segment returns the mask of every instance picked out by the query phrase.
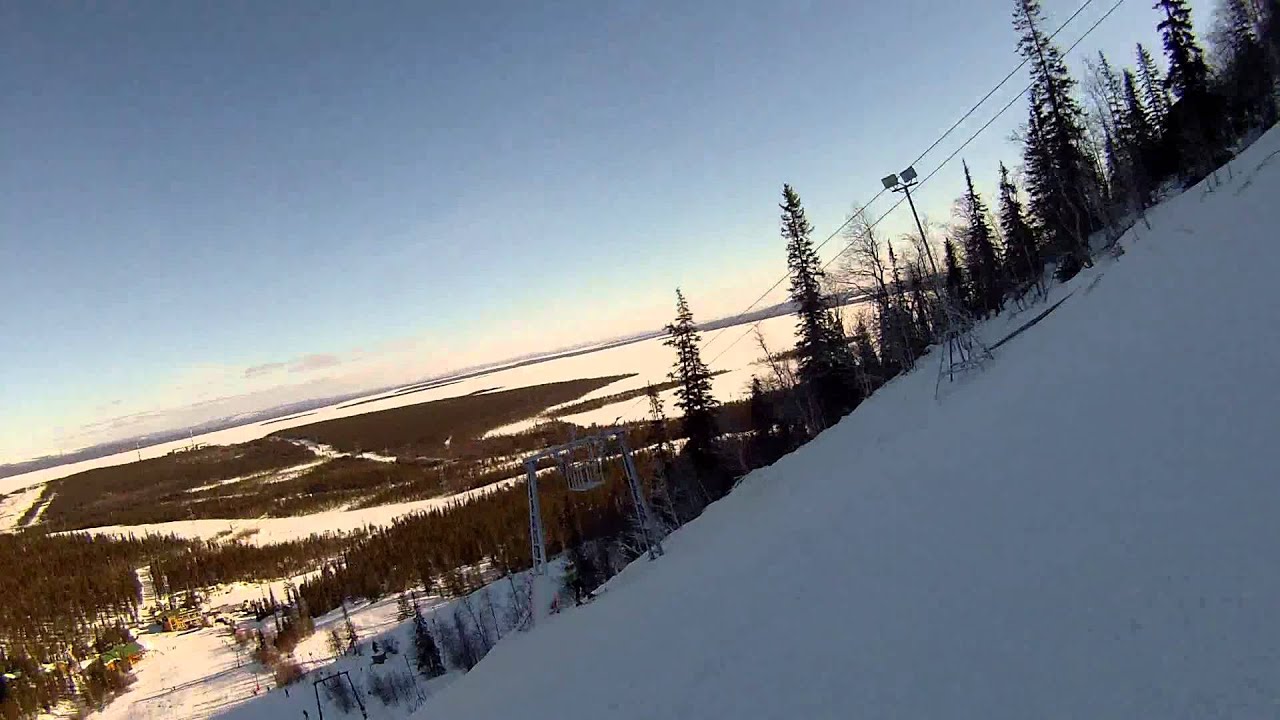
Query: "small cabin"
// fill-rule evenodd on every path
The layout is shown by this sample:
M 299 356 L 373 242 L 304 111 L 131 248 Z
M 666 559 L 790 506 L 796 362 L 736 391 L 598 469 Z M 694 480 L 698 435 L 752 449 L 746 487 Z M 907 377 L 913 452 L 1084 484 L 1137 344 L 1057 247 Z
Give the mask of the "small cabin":
M 121 671 L 128 671 L 142 659 L 145 651 L 136 641 L 116 646 L 116 647 L 98 657 L 105 668 Z

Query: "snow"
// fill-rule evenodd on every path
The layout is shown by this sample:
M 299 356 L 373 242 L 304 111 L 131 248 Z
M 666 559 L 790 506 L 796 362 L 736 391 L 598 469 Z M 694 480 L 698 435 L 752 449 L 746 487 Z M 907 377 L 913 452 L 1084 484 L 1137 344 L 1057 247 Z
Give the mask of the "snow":
M 42 484 L 14 491 L 0 500 L 0 532 L 12 530 L 16 530 L 23 514 L 37 502 L 43 490 Z
M 1075 293 L 1042 322 L 1004 346 L 986 368 L 934 393 L 937 357 L 881 390 L 857 412 L 801 450 L 748 477 L 734 493 L 667 540 L 665 558 L 630 566 L 598 601 L 506 640 L 477 667 L 430 699 L 416 718 L 653 718 L 657 717 L 1134 718 L 1274 717 L 1280 698 L 1280 627 L 1273 619 L 1280 583 L 1276 429 L 1280 426 L 1275 370 L 1280 341 L 1274 286 L 1280 267 L 1274 228 L 1280 226 L 1280 162 L 1259 163 L 1280 148 L 1280 131 L 1272 131 L 1235 162 L 1235 180 L 1208 196 L 1195 188 L 1150 212 L 1153 227 L 1126 234 L 1124 257 L 1105 260 L 1054 292 L 1050 302 Z M 981 330 L 990 343 L 1020 323 L 1003 319 Z
M 354 679 L 373 720 L 399 720 L 407 717 L 424 702 L 415 698 L 398 706 L 385 706 L 368 692 L 370 675 L 405 672 L 417 677 L 418 687 L 425 701 L 459 677 L 458 671 L 428 681 L 412 672 L 412 620 L 399 622 L 397 600 L 393 596 L 370 603 L 348 603 L 349 614 L 361 643 L 363 655 L 333 658 L 326 639 L 330 629 L 343 629 L 344 619 L 340 609 L 316 619 L 316 633 L 301 642 L 293 655 L 308 676 L 286 690 L 275 687 L 272 673 L 249 659 L 250 645 L 237 651 L 228 629 L 220 626 L 181 633 L 145 632 L 138 639 L 148 652 L 135 668 L 136 683 L 103 711 L 100 720 L 157 720 L 176 717 L 193 720 L 216 717 L 225 720 L 272 720 L 301 717 L 304 710 L 316 716 L 312 680 L 346 669 Z M 499 620 L 504 635 L 511 633 L 512 588 L 526 588 L 526 577 L 502 578 L 471 594 L 467 600 L 492 633 L 491 617 Z M 212 608 L 265 598 L 271 588 L 277 598 L 284 598 L 286 582 L 300 583 L 304 576 L 267 583 L 237 583 L 214 593 L 207 604 Z M 429 623 L 436 617 L 441 626 L 453 622 L 452 614 L 465 601 L 426 595 L 418 591 L 419 603 Z M 388 654 L 385 665 L 372 664 L 371 641 L 384 645 L 389 637 L 400 646 L 398 654 Z M 343 717 L 331 704 L 325 705 L 326 717 Z M 463 612 L 463 621 L 470 625 L 469 614 Z
M 268 517 L 241 519 L 203 519 L 145 524 L 102 526 L 76 532 L 119 536 L 157 534 L 208 540 L 226 537 L 228 533 L 256 545 L 263 545 L 307 538 L 313 534 L 346 533 L 371 526 L 384 526 L 403 516 L 429 511 L 470 500 L 523 481 L 523 474 L 463 492 L 424 500 L 403 502 L 352 510 L 334 510 L 289 517 Z

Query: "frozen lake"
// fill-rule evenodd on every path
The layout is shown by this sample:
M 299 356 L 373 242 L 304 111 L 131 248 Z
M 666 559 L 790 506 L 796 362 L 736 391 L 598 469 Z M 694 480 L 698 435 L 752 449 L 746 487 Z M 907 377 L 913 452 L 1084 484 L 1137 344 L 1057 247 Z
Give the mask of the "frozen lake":
M 493 388 L 509 389 L 572 379 L 630 373 L 636 376 L 609 385 L 579 398 L 573 402 L 610 395 L 667 381 L 674 355 L 660 337 L 642 341 L 496 371 L 429 389 L 388 397 L 383 393 L 366 396 L 373 401 L 350 400 L 290 419 L 265 423 L 257 422 L 193 437 L 195 443 L 227 445 L 260 438 L 282 429 L 334 419 L 465 395 Z M 763 356 L 755 336 L 757 329 L 774 354 L 791 348 L 794 344 L 795 317 L 786 315 L 703 333 L 704 356 L 713 371 L 725 371 L 712 380 L 717 399 L 728 402 L 746 395 L 752 375 L 766 373 L 768 369 L 757 363 Z M 163 456 L 192 442 L 185 439 L 1 479 L 0 493 L 9 493 L 97 467 L 125 464 L 139 459 Z M 642 397 L 563 418 L 568 421 L 584 425 L 641 419 L 648 416 L 648 401 Z M 669 417 L 677 416 L 673 390 L 661 393 Z M 529 419 L 494 432 L 515 432 L 533 425 L 536 418 Z

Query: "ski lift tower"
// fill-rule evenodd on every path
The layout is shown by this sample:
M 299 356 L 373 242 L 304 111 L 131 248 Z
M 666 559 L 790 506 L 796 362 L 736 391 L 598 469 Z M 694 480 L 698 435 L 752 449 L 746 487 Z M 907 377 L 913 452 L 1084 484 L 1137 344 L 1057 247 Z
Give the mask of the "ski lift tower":
M 664 554 L 662 545 L 652 521 L 652 515 L 644 496 L 631 451 L 628 445 L 624 429 L 613 427 L 591 435 L 574 439 L 568 443 L 548 448 L 526 458 L 532 566 L 531 574 L 537 576 L 546 574 L 547 561 L 544 531 L 538 493 L 538 465 L 542 460 L 551 459 L 560 470 L 571 492 L 585 492 L 605 484 L 605 464 L 620 460 L 629 488 L 636 522 L 641 532 L 650 561 Z

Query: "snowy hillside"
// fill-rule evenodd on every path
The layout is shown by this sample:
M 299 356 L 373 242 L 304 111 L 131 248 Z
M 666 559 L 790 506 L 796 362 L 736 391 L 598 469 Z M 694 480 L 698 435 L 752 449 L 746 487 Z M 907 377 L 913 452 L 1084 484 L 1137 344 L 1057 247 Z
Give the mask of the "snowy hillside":
M 666 558 L 631 565 L 597 602 L 506 639 L 481 665 L 431 698 L 416 717 L 508 720 L 513 717 L 592 718 L 1136 718 L 1275 717 L 1280 699 L 1280 629 L 1273 616 L 1280 594 L 1280 543 L 1278 463 L 1280 319 L 1275 287 L 1280 274 L 1280 132 L 1273 131 L 1232 164 L 1234 178 L 1211 195 L 1194 188 L 1151 212 L 1152 227 L 1125 235 L 1123 258 L 1104 259 L 1053 294 L 1070 298 L 1041 323 L 1002 347 L 985 371 L 948 387 L 935 401 L 933 362 L 887 386 L 843 422 L 789 457 L 748 477 L 739 489 L 668 540 Z M 1029 313 L 983 329 L 991 340 L 1028 318 Z

